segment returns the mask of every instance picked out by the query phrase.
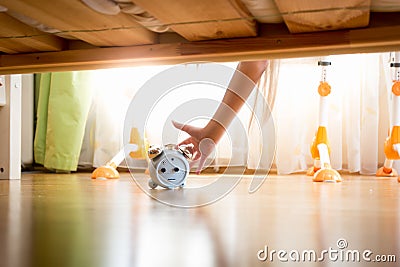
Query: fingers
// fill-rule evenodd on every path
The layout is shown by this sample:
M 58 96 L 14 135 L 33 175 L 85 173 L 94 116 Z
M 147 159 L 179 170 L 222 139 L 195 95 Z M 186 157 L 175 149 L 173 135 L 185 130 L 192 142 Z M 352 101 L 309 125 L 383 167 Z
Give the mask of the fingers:
M 196 150 L 193 154 L 193 156 L 189 164 L 191 170 L 198 162 L 198 166 L 196 170 L 196 174 L 200 174 L 200 173 L 204 167 L 206 161 L 208 157 L 208 154 L 204 153 L 202 154 L 200 151 Z
M 192 136 L 179 143 L 179 145 L 186 145 L 193 144 L 193 148 L 189 148 L 193 155 L 192 160 L 189 165 L 191 169 L 198 161 L 198 166 L 196 172 L 196 174 L 200 174 L 201 171 L 205 164 L 205 162 L 208 156 L 208 153 L 201 153 L 199 149 L 198 142 L 199 142 L 196 138 L 196 128 L 192 126 L 183 124 L 172 120 L 172 125 L 173 123 L 174 127 L 180 130 L 184 131 L 190 135 Z
M 199 175 L 203 168 L 205 164 L 206 158 L 208 157 L 200 157 L 200 159 L 194 160 L 192 160 L 189 164 L 190 169 L 192 169 L 198 162 L 198 166 L 195 172 L 198 176 Z
M 194 166 L 198 161 L 199 160 L 194 160 L 190 162 L 189 165 L 189 166 L 191 170 Z
M 202 155 L 199 161 L 198 167 L 196 171 L 196 174 L 199 175 L 203 168 L 205 164 L 205 162 L 207 158 L 207 156 Z
M 192 160 L 189 164 L 191 170 L 196 164 L 196 163 L 200 163 L 199 164 L 195 172 L 198 176 L 200 174 L 201 170 L 204 165 L 204 162 L 201 162 L 201 160 L 193 160 L 193 162 Z
M 184 145 L 188 145 L 193 144 L 193 142 L 192 138 L 188 138 L 184 140 L 177 145 L 179 146 Z

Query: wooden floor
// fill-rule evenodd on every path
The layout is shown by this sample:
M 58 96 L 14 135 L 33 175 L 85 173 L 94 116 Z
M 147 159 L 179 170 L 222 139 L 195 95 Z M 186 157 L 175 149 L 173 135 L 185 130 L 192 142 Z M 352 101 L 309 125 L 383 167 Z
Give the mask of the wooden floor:
M 249 179 L 244 179 L 225 197 L 211 204 L 196 208 L 176 208 L 158 202 L 143 192 L 127 172 L 118 180 L 92 180 L 89 173 L 73 174 L 28 174 L 24 173 L 21 181 L 0 181 L 0 266 L 76 267 L 175 266 L 380 266 L 400 266 L 400 185 L 395 178 L 381 179 L 370 176 L 345 176 L 342 184 L 314 183 L 306 175 L 270 176 L 256 193 L 248 194 Z M 361 254 L 368 250 L 366 257 L 374 261 L 377 255 L 393 261 L 392 254 L 398 262 L 379 263 L 375 262 L 366 263 L 361 257 L 360 262 L 347 262 L 344 256 L 350 250 L 358 250 Z M 296 262 L 296 255 L 307 255 L 309 250 L 315 250 L 317 257 L 324 256 L 323 260 L 307 260 Z M 189 176 L 190 181 L 200 184 L 216 179 L 213 175 Z M 281 259 L 272 252 L 282 250 Z M 184 190 L 174 191 L 178 195 L 189 191 Z M 331 259 L 323 250 L 331 251 Z

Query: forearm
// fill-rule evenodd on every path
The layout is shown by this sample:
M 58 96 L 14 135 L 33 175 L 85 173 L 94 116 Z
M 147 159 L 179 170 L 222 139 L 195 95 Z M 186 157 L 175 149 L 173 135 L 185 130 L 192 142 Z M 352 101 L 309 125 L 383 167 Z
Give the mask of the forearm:
M 212 118 L 205 128 L 206 137 L 213 139 L 214 142 L 218 142 L 236 115 L 242 107 L 249 96 L 265 70 L 268 62 L 266 61 L 258 61 L 240 62 L 237 67 L 237 70 L 232 77 L 227 90 L 220 105 Z

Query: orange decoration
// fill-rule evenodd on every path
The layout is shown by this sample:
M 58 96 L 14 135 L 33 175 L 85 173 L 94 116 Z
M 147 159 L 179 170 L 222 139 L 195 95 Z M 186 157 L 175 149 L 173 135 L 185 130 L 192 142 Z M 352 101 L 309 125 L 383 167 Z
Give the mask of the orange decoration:
M 331 90 L 331 86 L 327 82 L 323 82 L 321 81 L 319 86 L 318 89 L 318 93 L 322 96 L 326 96 L 330 94 Z
M 386 156 L 387 159 L 392 160 L 396 160 L 400 159 L 400 156 L 396 150 L 394 150 L 393 145 L 396 144 L 400 143 L 400 126 L 394 126 L 392 129 L 391 135 L 386 139 L 384 146 L 384 152 Z
M 329 168 L 325 169 L 321 169 L 316 173 L 315 174 L 313 180 L 315 182 L 341 182 L 342 180 L 340 175 L 336 170 Z
M 326 127 L 322 126 L 319 126 L 316 134 L 314 138 L 310 148 L 313 159 L 320 159 L 319 151 L 317 147 L 320 143 L 325 144 L 328 146 L 328 153 L 330 153 L 330 149 L 329 144 L 327 131 Z
M 397 177 L 398 175 L 397 171 L 395 169 L 391 168 L 382 167 L 377 170 L 376 175 L 378 177 Z
M 119 174 L 117 170 L 112 166 L 107 165 L 99 167 L 98 168 L 94 170 L 91 176 L 92 179 L 100 178 L 115 179 L 119 178 Z
M 392 91 L 394 95 L 399 96 L 400 96 L 400 81 L 396 81 L 392 86 Z

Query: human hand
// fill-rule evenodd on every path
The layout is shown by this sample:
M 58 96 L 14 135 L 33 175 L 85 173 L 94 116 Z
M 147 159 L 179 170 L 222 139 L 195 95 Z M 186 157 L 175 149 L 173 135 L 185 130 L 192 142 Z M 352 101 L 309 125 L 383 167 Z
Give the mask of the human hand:
M 178 145 L 187 145 L 191 144 L 194 146 L 186 148 L 192 153 L 192 160 L 190 163 L 190 169 L 198 162 L 198 166 L 195 174 L 199 174 L 204 166 L 206 160 L 208 156 L 212 153 L 215 148 L 215 142 L 211 138 L 206 135 L 204 128 L 197 127 L 172 121 L 174 127 L 187 133 L 191 136 L 178 144 Z

